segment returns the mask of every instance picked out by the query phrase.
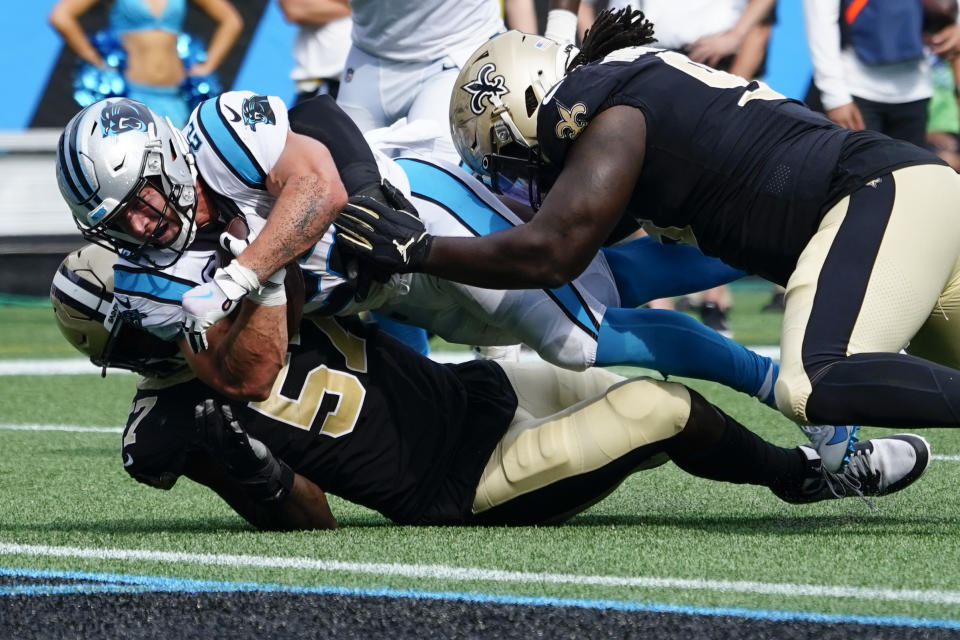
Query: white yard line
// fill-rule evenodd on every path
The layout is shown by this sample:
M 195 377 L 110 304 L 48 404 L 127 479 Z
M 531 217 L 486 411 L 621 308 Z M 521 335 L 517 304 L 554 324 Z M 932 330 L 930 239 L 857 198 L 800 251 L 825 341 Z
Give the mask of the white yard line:
M 71 432 L 94 433 L 123 433 L 123 427 L 99 427 L 68 425 L 51 425 L 29 424 L 0 424 L 0 430 L 27 431 L 48 431 Z
M 540 573 L 437 565 L 349 562 L 298 557 L 279 557 L 172 552 L 137 549 L 109 549 L 0 543 L 0 555 L 28 556 L 166 563 L 232 567 L 250 567 L 321 572 L 342 572 L 383 577 L 387 576 L 448 581 L 477 581 L 507 583 L 588 585 L 614 588 L 679 589 L 731 593 L 844 598 L 898 602 L 919 602 L 929 604 L 960 604 L 960 591 L 890 589 L 881 587 L 862 587 L 675 578 L 663 577 L 585 575 L 576 574 Z

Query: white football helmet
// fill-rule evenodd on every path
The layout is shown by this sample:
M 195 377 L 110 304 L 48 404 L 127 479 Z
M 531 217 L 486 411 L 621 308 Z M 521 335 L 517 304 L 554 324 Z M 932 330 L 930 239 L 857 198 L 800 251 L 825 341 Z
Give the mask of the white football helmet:
M 461 157 L 474 172 L 489 178 L 493 189 L 505 194 L 520 187 L 528 191 L 531 204 L 536 207 L 539 203 L 536 183 L 542 164 L 537 141 L 537 118 L 539 107 L 547 93 L 565 74 L 566 66 L 579 51 L 572 45 L 562 45 L 540 36 L 527 34 L 514 30 L 495 36 L 480 47 L 467 61 L 460 71 L 451 100 L 450 117 L 452 138 Z
M 72 252 L 63 260 L 54 277 L 50 292 L 56 323 L 62 334 L 71 344 L 105 372 L 108 366 L 125 369 L 156 378 L 164 378 L 187 367 L 175 342 L 166 342 L 139 329 L 139 313 L 131 310 L 126 311 L 114 304 L 113 285 L 113 266 L 117 255 L 103 247 L 91 244 Z
M 177 260 L 195 236 L 196 186 L 197 174 L 194 157 L 183 135 L 168 119 L 162 118 L 141 103 L 125 98 L 108 98 L 87 107 L 74 116 L 67 125 L 58 143 L 57 178 L 61 193 L 71 209 L 76 223 L 85 239 L 117 252 L 124 251 L 137 258 L 152 240 L 141 241 L 126 234 L 118 226 L 124 211 L 138 196 L 142 188 L 149 183 L 166 198 L 163 210 L 155 210 L 161 217 L 168 207 L 175 211 L 181 223 L 178 235 L 160 252 L 150 252 L 170 261 L 156 265 L 156 258 L 144 257 L 158 267 L 168 266 Z

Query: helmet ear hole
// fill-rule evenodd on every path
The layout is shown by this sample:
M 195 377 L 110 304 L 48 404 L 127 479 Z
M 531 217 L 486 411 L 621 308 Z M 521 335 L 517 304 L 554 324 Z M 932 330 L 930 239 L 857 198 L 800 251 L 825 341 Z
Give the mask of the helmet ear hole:
M 525 94 L 525 102 L 527 117 L 531 118 L 539 105 L 539 101 L 537 98 L 532 85 L 527 87 Z

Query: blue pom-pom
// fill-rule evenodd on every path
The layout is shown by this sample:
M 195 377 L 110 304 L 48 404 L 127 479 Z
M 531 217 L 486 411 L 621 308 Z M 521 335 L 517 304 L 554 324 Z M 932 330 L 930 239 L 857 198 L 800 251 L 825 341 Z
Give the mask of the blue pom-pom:
M 106 98 L 125 95 L 127 88 L 123 73 L 126 67 L 127 56 L 120 37 L 112 30 L 106 29 L 95 32 L 90 40 L 109 68 L 101 69 L 83 61 L 78 67 L 73 78 L 74 99 L 80 106 L 84 107 Z M 188 76 L 180 86 L 181 95 L 188 101 L 191 109 L 201 102 L 222 92 L 222 87 L 215 74 L 204 76 Z M 177 39 L 176 48 L 184 68 L 188 70 L 195 65 L 207 61 L 207 54 L 204 43 L 200 40 L 188 34 L 180 34 Z
M 216 76 L 212 74 L 204 76 L 188 76 L 181 85 L 181 94 L 188 103 L 191 109 L 195 108 L 198 104 L 207 99 L 218 95 L 222 92 L 222 88 Z

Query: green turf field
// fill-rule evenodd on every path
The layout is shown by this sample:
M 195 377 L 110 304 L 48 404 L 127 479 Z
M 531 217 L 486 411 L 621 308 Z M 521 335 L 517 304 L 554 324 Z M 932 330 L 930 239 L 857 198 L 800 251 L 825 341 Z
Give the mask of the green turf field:
M 632 476 L 618 491 L 592 509 L 562 526 L 506 528 L 400 528 L 374 513 L 334 498 L 330 503 L 343 528 L 333 533 L 255 533 L 210 492 L 183 480 L 168 493 L 137 484 L 122 471 L 119 428 L 124 422 L 136 378 L 112 373 L 104 380 L 95 375 L 2 376 L 0 399 L 0 568 L 50 569 L 274 583 L 619 600 L 699 607 L 725 607 L 942 619 L 960 623 L 960 430 L 929 430 L 924 433 L 938 457 L 922 480 L 902 493 L 876 500 L 877 512 L 854 499 L 798 507 L 781 503 L 766 489 L 713 483 L 688 476 L 671 465 Z M 73 356 L 51 321 L 49 307 L 0 307 L 0 360 Z M 691 383 L 702 393 L 769 439 L 787 446 L 800 441 L 801 433 L 781 416 L 748 398 L 711 384 Z M 779 315 L 758 313 L 769 294 L 764 288 L 737 288 L 733 326 L 739 340 L 768 345 L 777 339 Z M 17 429 L 25 425 L 99 427 L 100 431 Z

